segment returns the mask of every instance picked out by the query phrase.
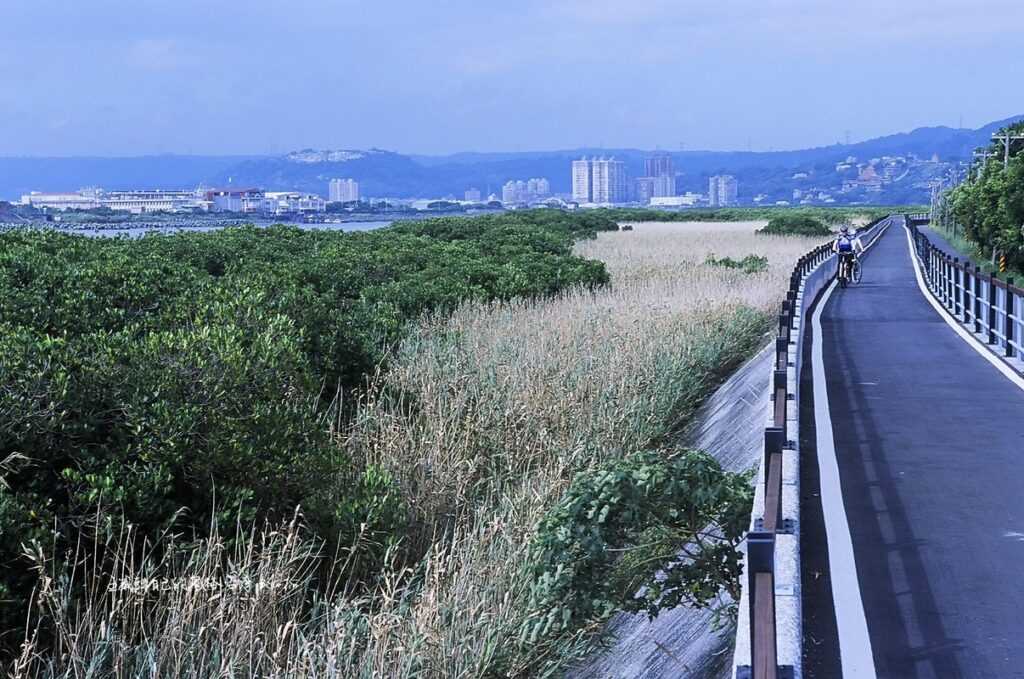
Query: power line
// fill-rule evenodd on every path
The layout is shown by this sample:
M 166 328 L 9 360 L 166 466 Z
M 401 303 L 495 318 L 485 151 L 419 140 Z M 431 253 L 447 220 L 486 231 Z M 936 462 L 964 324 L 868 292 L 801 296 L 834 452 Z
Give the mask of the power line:
M 1011 142 L 1015 140 L 1024 140 L 1024 134 L 1013 134 L 1008 131 L 1008 132 L 1002 134 L 994 133 L 991 135 L 994 140 L 1002 141 L 1004 146 L 1004 168 L 1008 166 Z

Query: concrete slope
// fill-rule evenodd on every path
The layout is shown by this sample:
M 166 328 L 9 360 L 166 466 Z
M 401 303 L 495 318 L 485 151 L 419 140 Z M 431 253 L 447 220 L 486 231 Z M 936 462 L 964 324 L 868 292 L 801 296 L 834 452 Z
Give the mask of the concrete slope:
M 876 669 L 881 677 L 1024 677 L 1024 392 L 1004 377 L 949 328 L 926 301 L 915 280 L 905 230 L 895 225 L 885 234 L 865 263 L 863 283 L 834 293 L 822 314 L 823 346 L 831 414 L 843 494 Z
M 613 636 L 610 646 L 567 675 L 573 679 L 653 679 L 687 677 L 719 677 L 728 675 L 734 631 L 730 629 L 717 631 L 713 629 L 713 616 L 710 612 L 682 607 L 662 613 L 652 622 L 644 615 L 617 614 L 609 623 L 608 629 Z M 714 393 L 699 411 L 690 430 L 682 437 L 681 444 L 706 451 L 716 457 L 725 469 L 744 472 L 759 463 L 765 423 L 769 413 L 768 388 L 772 362 L 770 346 L 739 370 Z

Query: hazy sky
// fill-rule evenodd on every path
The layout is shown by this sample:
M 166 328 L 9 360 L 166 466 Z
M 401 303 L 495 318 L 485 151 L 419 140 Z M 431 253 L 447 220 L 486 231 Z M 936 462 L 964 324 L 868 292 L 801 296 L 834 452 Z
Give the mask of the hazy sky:
M 146 153 L 276 153 L 299 148 L 384 148 L 417 154 L 471 150 L 531 150 L 590 146 L 687 149 L 797 148 L 860 139 L 935 124 L 975 126 L 1024 112 L 1024 49 L 1020 36 L 1024 10 L 1023 0 L 521 0 L 507 2 L 456 0 L 234 0 L 1 0 L 0 5 L 0 155 L 134 155 Z

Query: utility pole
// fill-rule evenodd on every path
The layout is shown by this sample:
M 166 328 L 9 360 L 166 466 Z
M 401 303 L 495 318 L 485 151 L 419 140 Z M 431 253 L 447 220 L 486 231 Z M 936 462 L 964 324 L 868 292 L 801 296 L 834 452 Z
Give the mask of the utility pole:
M 987 163 L 987 158 L 999 155 L 995 152 L 990 152 L 982 150 L 981 151 L 975 150 L 972 154 L 975 163 L 979 158 L 984 160 L 977 166 L 977 173 L 975 179 L 976 180 L 980 179 L 986 163 Z
M 1004 169 L 1008 166 L 1011 142 L 1015 140 L 1024 140 L 1024 134 L 1013 134 L 1008 131 L 1002 134 L 993 133 L 991 137 L 995 140 L 1002 141 L 1004 146 Z

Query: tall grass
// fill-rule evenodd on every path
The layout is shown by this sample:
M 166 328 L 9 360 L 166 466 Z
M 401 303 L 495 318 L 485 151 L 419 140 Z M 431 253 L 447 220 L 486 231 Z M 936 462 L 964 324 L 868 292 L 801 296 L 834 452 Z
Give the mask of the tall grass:
M 216 536 L 198 545 L 160 550 L 174 557 L 138 564 L 130 527 L 110 537 L 109 564 L 79 564 L 74 577 L 52 577 L 45 547 L 30 549 L 41 573 L 37 609 L 55 635 L 52 652 L 29 629 L 22 655 L 11 668 L 11 677 L 244 676 L 411 677 L 555 676 L 589 649 L 600 620 L 569 635 L 528 643 L 521 638 L 532 583 L 527 561 L 531 531 L 577 473 L 609 459 L 665 443 L 720 380 L 761 345 L 794 260 L 815 243 L 806 239 L 754 236 L 752 224 L 641 225 L 633 232 L 607 233 L 577 246 L 580 254 L 607 262 L 614 286 L 598 292 L 574 291 L 546 301 L 463 306 L 447 317 L 426 317 L 397 351 L 374 396 L 359 404 L 354 419 L 338 432 L 339 453 L 390 472 L 408 503 L 411 527 L 404 542 L 388 551 L 380 577 L 369 588 L 345 581 L 346 564 L 359 550 L 324 556 L 304 537 L 300 522 L 251 532 L 251 539 L 230 551 Z M 754 253 L 768 256 L 768 270 L 753 274 L 705 264 L 709 254 L 739 258 Z M 322 586 L 315 564 L 334 562 L 337 588 Z M 168 589 L 138 587 L 139 577 L 168 579 Z M 88 583 L 84 599 L 72 596 L 76 582 Z M 179 583 L 206 583 L 191 589 Z M 135 581 L 135 589 L 115 585 Z

